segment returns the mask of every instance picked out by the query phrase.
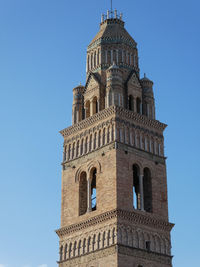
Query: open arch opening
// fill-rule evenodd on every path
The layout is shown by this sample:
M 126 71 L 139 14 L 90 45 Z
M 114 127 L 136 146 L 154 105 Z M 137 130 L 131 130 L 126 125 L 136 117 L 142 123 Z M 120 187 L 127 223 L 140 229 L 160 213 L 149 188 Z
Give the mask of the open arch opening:
M 152 188 L 151 173 L 149 169 L 150 168 L 144 168 L 144 173 L 143 184 L 144 190 L 143 188 L 144 192 L 144 210 L 148 212 L 152 212 Z
M 94 114 L 98 113 L 98 106 L 97 97 L 94 97 L 92 103 L 92 110 L 93 108 L 92 113 Z
M 136 209 L 141 209 L 140 192 L 139 175 L 140 175 L 139 168 L 139 166 L 135 164 L 133 166 L 133 207 Z
M 134 111 L 133 97 L 132 95 L 129 95 L 129 110 Z
M 86 172 L 82 172 L 80 176 L 79 187 L 79 215 L 82 215 L 86 213 L 87 211 L 87 177 Z
M 137 98 L 136 101 L 137 109 L 137 113 L 139 113 L 140 115 L 141 111 L 141 102 L 140 98 Z
M 91 175 L 92 176 L 91 179 L 92 179 L 91 182 L 91 205 L 92 211 L 95 211 L 97 208 L 97 203 L 96 199 L 97 201 L 96 195 L 97 191 L 96 193 L 96 175 L 97 171 L 95 167 L 93 170 L 92 168 Z
M 86 118 L 90 117 L 90 102 L 89 99 L 86 103 L 85 108 L 86 106 Z

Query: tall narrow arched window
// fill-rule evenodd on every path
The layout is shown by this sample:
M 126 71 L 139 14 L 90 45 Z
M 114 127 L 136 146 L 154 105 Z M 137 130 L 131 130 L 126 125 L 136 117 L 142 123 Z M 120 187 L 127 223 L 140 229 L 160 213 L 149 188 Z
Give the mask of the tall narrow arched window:
M 103 132 L 102 145 L 105 145 L 105 129 L 104 127 Z
M 64 260 L 63 259 L 63 246 L 61 246 L 60 249 L 60 261 Z
M 72 160 L 75 156 L 75 143 L 73 143 L 72 152 Z
M 89 99 L 86 103 L 85 107 L 86 109 L 86 118 L 90 117 L 90 102 Z
M 149 169 L 147 168 L 144 169 L 143 187 L 144 189 L 143 188 L 144 196 L 144 210 L 148 212 L 152 212 L 152 188 L 151 173 Z
M 137 98 L 136 101 L 137 109 L 137 113 L 139 113 L 140 115 L 141 111 L 141 102 L 140 98 Z
M 96 187 L 96 175 L 97 171 L 95 167 L 92 171 L 91 175 L 92 174 L 91 180 L 92 178 L 91 183 L 91 203 L 92 211 L 95 211 L 97 209 L 96 192 L 97 194 Z
M 94 138 L 93 149 L 96 149 L 97 135 L 97 133 L 95 131 Z
M 107 129 L 107 143 L 110 143 L 110 125 Z
M 94 68 L 96 68 L 96 52 L 95 50 L 94 57 Z
M 70 143 L 68 150 L 68 160 L 72 159 L 71 158 L 71 145 Z
M 90 135 L 89 144 L 89 151 L 93 150 L 92 149 L 92 135 Z
M 68 249 L 68 245 L 66 243 L 64 251 L 64 260 L 68 259 L 67 258 Z
M 139 170 L 139 169 L 138 165 L 134 164 L 133 167 L 133 207 L 136 209 L 141 209 L 140 192 L 139 175 L 140 175 Z
M 101 64 L 100 63 L 100 49 L 98 49 L 97 58 L 97 65 Z
M 134 105 L 133 96 L 131 95 L 129 95 L 129 110 L 134 111 Z
M 83 155 L 83 151 L 84 141 L 82 138 L 81 142 L 80 155 Z
M 93 111 L 92 109 L 92 114 L 96 114 L 98 112 L 98 108 L 97 97 L 94 97 L 92 101 L 92 107 Z
M 76 149 L 76 157 L 80 156 L 79 155 L 80 147 L 80 141 L 78 139 Z
M 86 213 L 87 211 L 87 181 L 86 172 L 82 172 L 80 176 L 79 187 L 79 215 L 82 215 Z
M 67 161 L 66 160 L 67 154 L 67 146 L 64 147 L 63 158 L 63 162 Z
M 98 147 L 102 146 L 101 145 L 101 131 L 100 129 L 98 136 Z
M 89 152 L 88 151 L 88 137 L 86 137 L 85 142 L 85 153 Z
M 145 100 L 143 103 L 143 114 L 147 116 L 148 115 L 147 112 L 148 114 L 147 109 L 147 102 Z

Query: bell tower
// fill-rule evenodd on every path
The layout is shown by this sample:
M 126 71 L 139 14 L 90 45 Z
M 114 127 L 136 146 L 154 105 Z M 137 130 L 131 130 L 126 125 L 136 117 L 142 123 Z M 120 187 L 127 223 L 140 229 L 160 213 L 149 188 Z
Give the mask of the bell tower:
M 155 119 L 155 106 L 153 90 L 153 82 L 146 77 L 140 78 L 137 44 L 125 29 L 122 14 L 118 15 L 116 11 L 102 15 L 99 31 L 88 47 L 87 56 L 86 84 L 77 86 L 73 90 L 72 125 L 60 132 L 64 138 L 62 172 L 61 228 L 56 231 L 60 239 L 60 250 L 59 267 L 87 267 L 172 267 L 171 244 L 170 232 L 173 226 L 168 219 L 167 181 L 166 172 L 166 159 L 164 155 L 164 140 L 163 133 L 166 125 Z

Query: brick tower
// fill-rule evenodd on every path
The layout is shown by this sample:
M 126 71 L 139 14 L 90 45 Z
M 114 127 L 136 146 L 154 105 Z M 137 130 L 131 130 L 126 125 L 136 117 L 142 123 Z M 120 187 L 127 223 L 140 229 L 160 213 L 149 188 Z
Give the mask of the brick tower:
M 153 89 L 153 82 L 145 76 L 141 80 L 139 67 L 137 44 L 124 27 L 122 16 L 108 11 L 106 16 L 102 15 L 99 31 L 88 47 L 87 52 L 87 77 L 85 86 L 80 85 L 73 89 L 72 126 L 61 131 L 64 141 L 62 181 L 61 228 L 56 231 L 60 239 L 60 252 L 59 267 L 118 267 L 167 267 L 172 266 L 170 232 L 173 226 L 168 220 L 167 182 L 166 177 L 166 166 L 164 154 L 164 141 L 163 132 L 166 125 L 155 119 L 155 107 Z

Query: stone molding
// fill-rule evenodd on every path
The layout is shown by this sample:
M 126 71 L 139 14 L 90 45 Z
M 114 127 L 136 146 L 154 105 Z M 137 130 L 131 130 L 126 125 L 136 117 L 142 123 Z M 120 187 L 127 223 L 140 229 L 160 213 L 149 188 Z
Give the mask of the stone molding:
M 133 223 L 152 227 L 156 229 L 164 230 L 165 231 L 169 231 L 173 228 L 174 224 L 168 222 L 158 218 L 155 218 L 155 214 L 141 214 L 140 211 L 135 211 L 131 212 L 122 210 L 119 210 L 115 209 L 88 219 L 76 224 L 73 224 L 56 230 L 57 236 L 61 237 L 67 234 L 73 233 L 75 232 L 89 227 L 109 220 L 115 218 L 123 219 Z
M 127 110 L 121 107 L 116 106 L 112 106 L 108 108 L 107 108 L 80 122 L 71 126 L 60 131 L 63 137 L 66 137 L 88 127 L 90 127 L 95 123 L 108 117 L 113 115 L 113 117 L 121 119 L 126 119 L 124 120 L 130 119 L 145 126 L 148 126 L 160 131 L 164 131 L 167 125 L 156 120 L 152 120 L 143 115 Z

